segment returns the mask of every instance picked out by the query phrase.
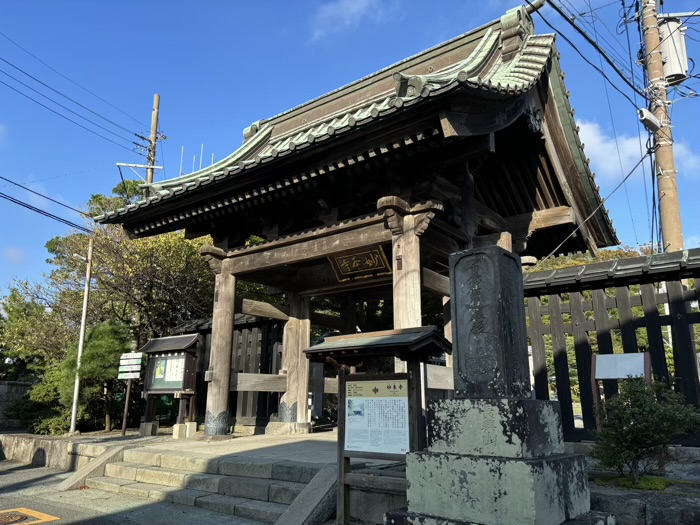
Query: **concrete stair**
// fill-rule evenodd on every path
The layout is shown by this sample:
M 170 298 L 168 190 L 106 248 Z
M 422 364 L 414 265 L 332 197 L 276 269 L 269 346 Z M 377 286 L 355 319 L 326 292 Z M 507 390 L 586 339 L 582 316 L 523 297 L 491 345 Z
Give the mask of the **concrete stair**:
M 233 516 L 235 521 L 228 522 L 238 525 L 274 524 L 324 464 L 241 456 L 219 458 L 191 453 L 183 456 L 171 451 L 137 448 L 124 450 L 123 461 L 106 464 L 104 476 L 87 479 L 85 485 L 94 489 L 136 497 L 193 506 Z

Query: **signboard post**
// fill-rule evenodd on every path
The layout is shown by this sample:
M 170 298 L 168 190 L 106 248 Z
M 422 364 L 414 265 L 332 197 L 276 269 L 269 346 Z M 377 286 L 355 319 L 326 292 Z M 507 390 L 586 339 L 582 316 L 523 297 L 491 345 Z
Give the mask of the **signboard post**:
M 135 352 L 121 354 L 118 373 L 118 379 L 123 380 L 127 380 L 127 388 L 126 392 L 121 435 L 125 437 L 126 431 L 129 405 L 133 379 L 140 379 L 142 370 L 144 354 Z
M 410 407 L 412 390 L 420 390 L 420 385 L 407 374 L 394 374 L 372 375 L 358 374 L 346 375 L 345 368 L 341 367 L 339 371 L 338 436 L 338 470 L 339 474 L 338 495 L 338 524 L 347 524 L 350 518 L 349 485 L 345 481 L 350 470 L 350 458 L 384 459 L 395 461 L 405 461 L 405 454 L 417 448 L 417 444 L 421 442 L 421 436 L 415 434 L 416 425 L 411 425 L 411 418 L 416 416 L 415 407 Z

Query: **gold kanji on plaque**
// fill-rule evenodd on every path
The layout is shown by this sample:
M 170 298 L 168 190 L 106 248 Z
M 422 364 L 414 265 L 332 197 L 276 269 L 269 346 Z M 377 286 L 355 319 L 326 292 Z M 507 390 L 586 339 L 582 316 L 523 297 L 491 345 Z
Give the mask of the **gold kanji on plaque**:
M 391 268 L 381 245 L 365 248 L 332 256 L 328 258 L 339 282 L 347 281 L 358 278 L 365 278 L 392 274 Z

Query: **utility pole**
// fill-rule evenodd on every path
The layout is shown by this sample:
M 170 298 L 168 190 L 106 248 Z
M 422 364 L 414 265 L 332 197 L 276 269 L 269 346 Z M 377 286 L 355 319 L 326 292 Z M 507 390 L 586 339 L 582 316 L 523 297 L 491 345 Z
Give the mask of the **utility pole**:
M 147 184 L 152 184 L 154 176 L 154 168 L 156 157 L 156 149 L 158 137 L 158 121 L 159 113 L 160 95 L 155 93 L 154 97 L 152 114 L 150 135 L 147 153 L 147 162 L 148 164 L 146 180 Z
M 91 276 L 93 255 L 94 237 L 90 237 L 89 240 L 86 269 L 86 273 L 82 311 L 77 359 L 76 372 L 74 384 L 74 390 L 72 408 L 71 414 L 70 433 L 75 433 L 76 429 L 77 419 L 78 402 L 80 383 L 79 375 L 81 360 L 85 337 L 87 310 Z
M 679 251 L 684 249 L 677 182 L 677 172 L 675 166 L 672 135 L 667 94 L 667 83 L 664 72 L 657 6 L 657 0 L 642 0 L 642 27 L 645 46 L 645 65 L 649 82 L 650 109 L 660 125 L 654 132 L 654 143 L 656 162 L 656 176 L 658 188 L 660 216 L 663 242 L 663 251 Z

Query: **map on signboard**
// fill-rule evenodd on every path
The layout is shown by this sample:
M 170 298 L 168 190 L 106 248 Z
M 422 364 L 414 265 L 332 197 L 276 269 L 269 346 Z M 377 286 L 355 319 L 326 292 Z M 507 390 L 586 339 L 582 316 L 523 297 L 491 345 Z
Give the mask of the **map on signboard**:
M 399 454 L 406 454 L 409 450 L 408 383 L 404 380 L 380 380 L 376 381 L 347 381 L 346 386 L 345 451 L 354 451 Z
M 392 270 L 381 245 L 336 255 L 329 257 L 328 258 L 339 282 L 360 278 L 372 277 L 391 274 Z

